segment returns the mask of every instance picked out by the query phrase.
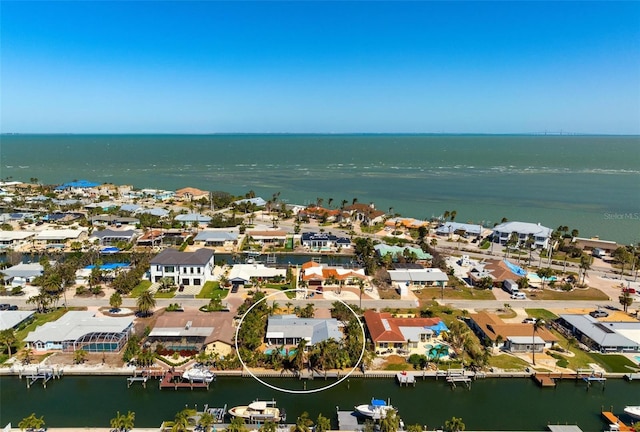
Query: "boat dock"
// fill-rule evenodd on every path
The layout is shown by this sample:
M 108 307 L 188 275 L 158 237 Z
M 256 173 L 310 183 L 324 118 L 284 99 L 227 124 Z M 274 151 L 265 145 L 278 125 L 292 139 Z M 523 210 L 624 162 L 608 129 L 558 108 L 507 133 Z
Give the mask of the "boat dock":
M 138 382 L 142 384 L 146 389 L 146 384 L 149 379 L 153 378 L 162 379 L 166 372 L 162 369 L 143 369 L 139 370 L 134 370 L 133 376 L 127 378 L 127 389 L 133 384 Z
M 595 381 L 603 384 L 603 389 L 606 382 L 606 377 L 604 377 L 604 373 L 596 372 L 591 369 L 579 369 L 574 373 L 537 373 L 531 376 L 535 382 L 542 387 L 555 387 L 558 381 L 563 379 L 572 380 L 582 380 L 587 383 L 589 388 Z
M 224 407 L 220 408 L 211 408 L 207 405 L 205 405 L 204 410 L 204 412 L 211 414 L 214 418 L 215 423 L 220 424 L 220 423 L 224 423 L 225 416 L 227 411 L 227 406 L 225 403 Z
M 410 385 L 414 386 L 414 388 L 416 384 L 416 380 L 414 375 L 412 374 L 408 374 L 408 373 L 404 371 L 396 374 L 396 378 L 398 382 L 401 387 L 404 385 L 408 387 Z
M 617 430 L 624 432 L 625 431 L 632 432 L 633 430 L 631 427 L 626 425 L 626 424 L 619 420 L 619 418 L 609 411 L 603 411 L 602 416 L 608 421 L 610 425 L 615 425 L 619 426 Z
M 626 379 L 629 381 L 640 379 L 640 372 L 637 372 L 633 373 L 629 373 L 624 375 L 625 379 Z
M 26 378 L 27 383 L 26 385 L 28 389 L 35 383 L 40 380 L 42 380 L 43 387 L 46 388 L 47 386 L 47 382 L 52 379 L 60 379 L 63 375 L 63 370 L 61 369 L 45 368 L 39 367 L 34 370 L 26 371 L 28 370 L 21 370 L 19 373 L 19 379 Z
M 358 425 L 358 418 L 353 411 L 342 411 L 337 407 L 336 407 L 338 422 L 338 430 L 345 431 L 359 431 L 363 429 L 362 425 Z
M 171 388 L 175 390 L 182 388 L 188 388 L 192 390 L 198 388 L 204 388 L 208 390 L 210 382 L 192 381 L 185 381 L 182 377 L 184 371 L 168 371 L 164 376 L 160 382 L 159 387 L 160 389 Z

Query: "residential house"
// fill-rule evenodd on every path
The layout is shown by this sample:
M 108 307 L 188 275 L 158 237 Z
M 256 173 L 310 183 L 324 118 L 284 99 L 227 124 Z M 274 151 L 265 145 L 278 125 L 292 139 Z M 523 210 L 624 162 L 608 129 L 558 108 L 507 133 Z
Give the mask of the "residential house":
M 234 285 L 246 285 L 256 280 L 260 281 L 279 280 L 284 281 L 286 277 L 286 269 L 280 268 L 268 267 L 262 264 L 256 263 L 252 264 L 235 264 L 231 269 L 228 276 L 229 282 Z
M 495 347 L 505 349 L 512 352 L 541 352 L 558 342 L 558 338 L 545 327 L 540 328 L 534 333 L 532 324 L 522 323 L 506 323 L 501 319 L 497 315 L 485 312 L 481 312 L 469 315 L 469 326 L 474 331 L 481 341 L 486 341 Z
M 406 268 L 402 269 L 388 270 L 388 273 L 391 279 L 391 284 L 401 288 L 405 286 L 413 290 L 418 290 L 425 287 L 437 287 L 441 288 L 445 287 L 449 279 L 447 274 L 438 268 Z
M 591 251 L 595 249 L 600 249 L 609 253 L 614 252 L 619 246 L 615 241 L 611 241 L 601 240 L 598 238 L 588 238 L 574 237 L 572 240 L 572 244 L 577 247 L 583 250 L 587 251 Z
M 344 207 L 344 211 L 349 213 L 351 221 L 356 221 L 366 225 L 371 225 L 383 222 L 386 214 L 382 211 L 376 209 L 373 203 L 368 204 L 356 203 L 354 205 Z
M 144 232 L 141 236 L 137 238 L 136 242 L 137 246 L 141 246 L 152 247 L 161 245 L 163 242 L 165 234 L 164 231 L 153 229 Z
M 206 225 L 210 222 L 212 218 L 208 216 L 197 213 L 188 213 L 186 214 L 179 214 L 175 216 L 175 220 L 179 222 L 183 223 L 183 227 L 185 224 L 190 226 L 195 224 L 202 225 L 202 224 Z
M 305 208 L 297 213 L 298 218 L 306 218 L 317 220 L 323 220 L 327 222 L 334 222 L 340 220 L 341 210 L 335 209 L 328 209 L 320 206 L 312 205 Z
M 148 336 L 148 341 L 152 343 L 161 343 L 166 349 L 187 350 L 195 349 L 200 350 L 205 346 L 205 342 L 211 335 L 214 331 L 214 327 L 211 313 L 202 312 L 197 309 L 185 309 L 184 311 L 176 312 L 166 312 L 158 317 Z M 223 313 L 230 320 L 229 313 Z
M 514 222 L 507 222 L 496 225 L 493 229 L 492 241 L 505 246 L 514 232 L 517 238 L 517 246 L 524 246 L 528 238 L 532 237 L 533 241 L 531 247 L 542 249 L 548 249 L 550 245 L 549 243 L 553 229 L 538 224 L 512 221 Z
M 640 352 L 640 322 L 636 321 L 601 321 L 589 315 L 570 314 L 560 315 L 558 323 L 570 331 L 576 338 L 580 342 L 594 350 L 602 352 Z
M 382 258 L 386 255 L 391 255 L 393 261 L 395 262 L 399 261 L 403 257 L 415 257 L 416 261 L 421 262 L 427 262 L 432 260 L 432 255 L 422 250 L 421 248 L 409 246 L 393 246 L 382 243 L 374 245 L 375 252 Z
M 117 230 L 105 229 L 103 230 L 94 230 L 89 238 L 89 242 L 93 243 L 97 241 L 100 246 L 110 246 L 115 245 L 118 243 L 133 243 L 138 234 L 135 230 Z
M 2 310 L 0 313 L 0 331 L 11 329 L 17 330 L 22 324 L 28 322 L 34 317 L 35 311 L 11 310 Z
M 201 190 L 196 188 L 190 187 L 179 189 L 175 191 L 175 198 L 181 201 L 189 202 L 204 199 L 208 200 L 209 196 L 209 192 Z
M 199 286 L 203 285 L 208 281 L 213 281 L 214 261 L 214 250 L 204 249 L 199 249 L 194 252 L 182 252 L 175 249 L 166 249 L 154 257 L 150 263 L 150 278 L 152 282 L 158 282 L 163 278 L 169 278 L 173 279 L 174 283 L 185 286 Z
M 225 229 L 206 229 L 198 232 L 194 239 L 194 243 L 204 247 L 222 248 L 226 251 L 233 251 L 238 244 L 239 232 L 235 229 L 223 228 Z
M 62 229 L 58 230 L 54 229 L 47 229 L 37 233 L 34 239 L 35 246 L 46 248 L 63 248 L 68 246 L 73 242 L 81 242 L 89 237 L 86 229 Z
M 35 232 L 25 231 L 0 231 L 0 249 L 15 249 L 25 245 L 28 245 L 31 240 L 35 238 L 36 234 Z
M 287 232 L 282 230 L 251 230 L 246 232 L 247 236 L 249 236 L 253 241 L 259 244 L 264 247 L 268 247 L 272 246 L 277 247 L 284 247 L 286 243 L 287 239 Z
M 483 234 L 484 229 L 481 225 L 461 223 L 450 221 L 451 222 L 446 222 L 438 227 L 436 230 L 436 234 L 440 236 L 450 236 L 454 234 L 461 236 L 466 238 L 470 236 L 481 237 Z
M 341 249 L 351 247 L 351 242 L 349 238 L 336 236 L 330 233 L 304 232 L 301 237 L 301 245 L 311 250 L 325 251 Z
M 44 269 L 40 263 L 20 263 L 18 264 L 3 270 L 5 284 L 9 284 L 13 287 L 24 286 L 33 281 L 37 277 L 43 275 Z
M 506 260 L 489 260 L 485 262 L 476 264 L 468 273 L 469 278 L 472 284 L 475 285 L 479 283 L 484 277 L 490 277 L 493 282 L 493 286 L 501 286 L 505 280 L 516 280 L 522 277 L 526 276 L 526 271 Z
M 305 282 L 311 287 L 320 287 L 329 279 L 333 279 L 340 284 L 356 284 L 360 280 L 366 281 L 366 277 L 364 269 L 346 269 L 342 267 L 336 267 L 320 264 L 310 260 L 302 265 L 300 273 L 300 280 Z
M 81 349 L 88 352 L 118 352 L 124 347 L 133 329 L 133 317 L 109 317 L 97 315 L 97 312 L 89 311 L 69 311 L 56 321 L 46 323 L 38 327 L 34 331 L 30 332 L 24 340 L 30 348 L 37 352 L 55 350 L 66 352 L 72 352 Z
M 442 333 L 449 330 L 439 318 L 406 318 L 394 317 L 390 314 L 386 312 L 377 312 L 373 310 L 367 310 L 364 314 L 364 318 L 368 334 L 374 345 L 374 350 L 385 350 L 391 348 L 399 349 L 406 354 L 408 352 L 412 350 L 421 350 L 421 344 L 432 343 L 436 338 L 441 337 Z
M 300 341 L 305 340 L 308 347 L 329 339 L 333 339 L 337 341 L 341 341 L 343 336 L 337 319 L 298 318 L 296 315 L 290 314 L 285 315 L 273 315 L 268 317 L 265 342 L 270 345 L 278 346 L 285 345 L 297 345 Z

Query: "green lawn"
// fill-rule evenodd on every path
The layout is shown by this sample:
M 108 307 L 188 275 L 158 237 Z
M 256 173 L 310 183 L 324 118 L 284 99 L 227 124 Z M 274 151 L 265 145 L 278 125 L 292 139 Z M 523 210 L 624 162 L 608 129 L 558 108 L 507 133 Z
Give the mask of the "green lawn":
M 495 356 L 491 356 L 489 359 L 489 366 L 507 370 L 523 370 L 530 365 L 525 361 L 517 357 L 506 354 L 502 354 Z
M 173 298 L 175 294 L 176 290 L 174 288 L 173 290 L 165 292 L 156 292 L 154 295 L 155 298 Z
M 430 301 L 435 298 L 440 300 L 444 295 L 444 299 L 481 300 L 496 300 L 491 290 L 480 290 L 472 288 L 459 286 L 461 287 L 451 288 L 448 287 L 443 290 L 440 288 L 425 288 L 415 291 L 414 294 L 422 301 Z
M 146 280 L 142 280 L 137 286 L 133 288 L 133 289 L 129 295 L 130 297 L 135 298 L 139 297 L 142 292 L 148 289 L 149 289 L 152 284 L 151 281 Z
M 594 353 L 590 355 L 599 361 L 603 366 L 607 372 L 620 373 L 626 373 L 634 371 L 638 369 L 634 362 L 622 355 L 614 354 L 606 354 Z
M 549 311 L 545 309 L 533 309 L 529 308 L 531 309 L 525 309 L 526 313 L 531 317 L 539 319 L 542 319 L 546 321 L 552 321 L 558 318 L 558 316 Z
M 592 300 L 596 301 L 601 300 L 607 300 L 610 298 L 601 291 L 595 288 L 588 288 L 586 289 L 577 289 L 569 292 L 549 290 L 547 289 L 541 291 L 537 289 L 535 292 L 527 293 L 527 296 L 533 299 L 540 300 Z
M 200 292 L 196 297 L 202 299 L 212 299 L 217 297 L 221 299 L 225 298 L 229 291 L 229 289 L 221 288 L 219 281 L 207 281 Z

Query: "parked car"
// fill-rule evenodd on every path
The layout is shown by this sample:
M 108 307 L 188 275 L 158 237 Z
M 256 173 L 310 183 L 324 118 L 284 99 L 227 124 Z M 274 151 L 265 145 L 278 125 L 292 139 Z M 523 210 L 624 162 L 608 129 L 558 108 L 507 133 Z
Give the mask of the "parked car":
M 13 311 L 14 311 L 18 310 L 18 306 L 16 305 L 10 305 L 8 309 L 8 310 Z
M 631 287 L 626 287 L 628 288 L 623 288 L 622 291 L 623 292 L 631 294 L 636 294 L 636 289 Z
M 609 317 L 609 313 L 605 311 L 601 310 L 594 310 L 589 313 L 589 315 L 595 318 Z
M 529 324 L 533 324 L 537 322 L 537 320 L 536 318 L 528 317 L 523 320 L 522 323 Z
M 525 294 L 521 292 L 516 292 L 512 294 L 511 294 L 510 298 L 516 300 L 526 300 L 527 298 Z
M 0 311 L 5 310 L 9 310 L 9 309 L 11 305 L 9 304 L 0 304 Z

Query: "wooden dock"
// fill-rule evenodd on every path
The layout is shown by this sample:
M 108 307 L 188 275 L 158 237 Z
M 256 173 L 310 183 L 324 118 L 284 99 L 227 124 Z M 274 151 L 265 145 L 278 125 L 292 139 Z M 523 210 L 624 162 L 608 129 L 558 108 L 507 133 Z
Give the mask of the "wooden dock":
M 398 373 L 396 374 L 396 378 L 400 386 L 407 386 L 411 385 L 415 387 L 416 383 L 416 380 L 414 375 L 403 371 L 404 372 Z
M 634 430 L 629 426 L 628 426 L 624 423 L 616 416 L 611 412 L 607 411 L 603 411 L 602 416 L 608 421 L 610 425 L 616 425 L 618 426 L 618 430 L 623 432 L 626 431 L 631 432 Z
M 606 382 L 606 378 L 603 373 L 597 372 L 590 369 L 579 369 L 574 373 L 554 373 L 550 372 L 546 373 L 537 373 L 531 376 L 535 382 L 542 387 L 555 387 L 560 380 L 581 380 L 587 383 L 588 388 L 595 382 L 603 383 L 603 387 Z
M 180 388 L 188 388 L 192 390 L 200 388 L 209 389 L 209 382 L 205 382 L 185 381 L 182 377 L 184 371 L 168 371 L 164 376 L 160 382 L 159 389 L 172 388 L 177 391 Z

